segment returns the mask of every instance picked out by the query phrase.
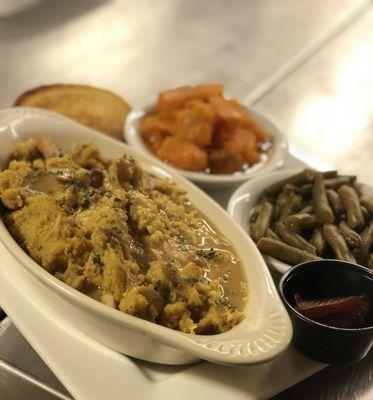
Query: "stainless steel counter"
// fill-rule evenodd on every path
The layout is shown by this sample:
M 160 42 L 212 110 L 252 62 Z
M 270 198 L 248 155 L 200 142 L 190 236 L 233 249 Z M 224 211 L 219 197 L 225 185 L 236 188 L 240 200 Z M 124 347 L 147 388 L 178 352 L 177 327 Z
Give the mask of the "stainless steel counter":
M 343 171 L 356 174 L 365 182 L 373 184 L 371 172 L 373 148 L 373 96 L 373 10 L 371 2 L 362 0 L 250 0 L 160 0 L 156 2 L 148 0 L 129 1 L 125 0 L 0 0 L 0 107 L 9 107 L 22 91 L 41 84 L 61 82 L 87 83 L 111 89 L 126 98 L 136 108 L 153 100 L 159 90 L 186 83 L 222 81 L 228 93 L 257 108 L 275 120 L 288 135 L 292 152 L 317 167 L 333 164 Z M 46 399 L 67 398 L 68 393 L 9 321 L 4 319 L 0 329 L 0 399 Z M 330 367 L 281 394 L 275 399 L 367 399 L 373 397 L 373 352 L 366 359 L 354 365 Z

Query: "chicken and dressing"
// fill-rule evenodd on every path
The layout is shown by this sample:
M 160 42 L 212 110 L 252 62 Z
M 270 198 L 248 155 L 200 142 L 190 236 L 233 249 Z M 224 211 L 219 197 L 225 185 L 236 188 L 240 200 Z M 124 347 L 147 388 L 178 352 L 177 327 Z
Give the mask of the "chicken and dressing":
M 247 296 L 247 286 L 241 266 L 231 245 L 204 216 L 191 205 L 183 191 L 170 181 L 156 177 L 144 171 L 133 158 L 126 156 L 116 160 L 105 161 L 94 144 L 77 145 L 63 155 L 49 139 L 40 137 L 18 144 L 14 149 L 7 169 L 0 173 L 0 196 L 4 223 L 17 241 L 32 258 L 48 271 L 67 284 L 115 309 L 183 332 L 201 334 L 215 334 L 227 331 L 240 321 Z

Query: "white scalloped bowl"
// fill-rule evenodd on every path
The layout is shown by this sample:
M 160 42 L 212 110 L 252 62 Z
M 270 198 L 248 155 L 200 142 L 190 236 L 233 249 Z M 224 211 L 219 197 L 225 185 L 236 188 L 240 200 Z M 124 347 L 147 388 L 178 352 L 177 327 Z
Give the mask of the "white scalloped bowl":
M 236 172 L 232 174 L 207 174 L 203 172 L 195 172 L 174 167 L 167 164 L 170 169 L 182 175 L 193 182 L 204 188 L 219 189 L 238 185 L 259 175 L 270 172 L 283 166 L 288 156 L 288 144 L 286 136 L 279 130 L 275 124 L 263 115 L 249 108 L 247 109 L 257 122 L 268 132 L 272 145 L 266 154 L 268 158 L 257 164 L 249 168 L 244 172 Z M 141 153 L 146 154 L 154 160 L 160 161 L 147 147 L 141 137 L 140 132 L 140 124 L 143 118 L 147 115 L 154 109 L 154 104 L 139 110 L 132 110 L 128 115 L 125 122 L 124 131 L 124 137 L 127 143 Z
M 279 298 L 271 277 L 262 257 L 251 240 L 223 209 L 193 184 L 169 168 L 129 147 L 66 118 L 50 112 L 33 108 L 17 108 L 0 111 L 0 167 L 4 167 L 9 156 L 10 150 L 14 143 L 39 135 L 47 135 L 53 138 L 59 147 L 65 150 L 74 142 L 94 142 L 106 157 L 114 158 L 126 153 L 131 154 L 143 165 L 144 169 L 159 176 L 171 178 L 187 191 L 190 199 L 206 217 L 215 222 L 223 234 L 230 242 L 235 244 L 235 249 L 242 262 L 249 288 L 249 299 L 244 311 L 245 316 L 242 322 L 229 331 L 222 334 L 208 336 L 185 334 L 126 314 L 108 307 L 68 286 L 50 274 L 29 257 L 19 246 L 0 220 L 0 239 L 20 265 L 66 302 L 69 311 L 63 315 L 66 322 L 74 325 L 98 341 L 122 353 L 138 358 L 154 362 L 168 364 L 186 364 L 202 359 L 229 365 L 236 364 L 250 364 L 264 362 L 278 355 L 287 347 L 292 335 L 291 324 L 287 313 Z

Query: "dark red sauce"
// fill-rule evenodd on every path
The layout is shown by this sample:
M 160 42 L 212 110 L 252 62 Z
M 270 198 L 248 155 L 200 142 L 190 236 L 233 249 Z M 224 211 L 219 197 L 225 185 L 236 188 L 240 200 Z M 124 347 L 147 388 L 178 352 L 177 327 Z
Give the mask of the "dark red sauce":
M 312 320 L 329 326 L 354 329 L 368 326 L 369 322 L 371 319 L 372 305 L 367 295 L 360 295 L 322 299 L 318 300 L 303 300 L 299 294 L 295 294 L 295 309 L 304 316 Z

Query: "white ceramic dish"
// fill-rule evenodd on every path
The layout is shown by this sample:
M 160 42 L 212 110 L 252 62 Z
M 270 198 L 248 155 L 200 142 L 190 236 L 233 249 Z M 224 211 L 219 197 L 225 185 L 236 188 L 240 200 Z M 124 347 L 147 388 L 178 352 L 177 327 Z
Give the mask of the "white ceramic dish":
M 238 185 L 245 181 L 261 174 L 267 173 L 283 166 L 288 156 L 288 143 L 284 134 L 269 120 L 261 114 L 249 108 L 247 109 L 255 119 L 268 133 L 272 142 L 272 146 L 267 153 L 268 159 L 250 168 L 245 172 L 237 172 L 233 174 L 220 175 L 216 174 L 208 174 L 197 172 L 189 171 L 170 166 L 169 168 L 177 172 L 200 186 L 204 188 L 226 188 L 232 186 Z M 160 161 L 146 146 L 141 137 L 139 130 L 140 124 L 143 118 L 154 109 L 154 105 L 138 110 L 134 110 L 130 112 L 126 119 L 124 130 L 124 136 L 127 143 L 141 153 L 146 154 L 154 160 Z
M 193 362 L 200 358 L 223 364 L 250 364 L 264 362 L 276 356 L 284 350 L 290 342 L 292 331 L 290 320 L 279 298 L 271 277 L 263 259 L 251 240 L 226 212 L 199 189 L 174 171 L 129 147 L 59 115 L 42 110 L 23 108 L 17 108 L 0 111 L 0 168 L 5 166 L 11 148 L 14 143 L 39 135 L 47 135 L 54 139 L 58 146 L 64 150 L 70 147 L 74 141 L 85 142 L 91 141 L 97 144 L 104 156 L 112 158 L 119 157 L 124 153 L 133 154 L 145 169 L 159 176 L 171 178 L 186 190 L 191 201 L 200 211 L 217 224 L 225 237 L 234 244 L 239 257 L 243 262 L 244 270 L 249 287 L 249 300 L 244 310 L 245 318 L 241 323 L 229 331 L 222 334 L 208 336 L 184 334 L 114 310 L 71 288 L 51 275 L 30 258 L 18 245 L 1 222 L 0 227 L 0 240 L 21 265 L 51 290 L 65 300 L 70 311 L 64 315 L 67 321 L 78 327 L 93 338 L 118 351 L 145 360 L 168 364 L 184 364 Z
M 239 225 L 249 234 L 249 221 L 250 215 L 263 191 L 266 188 L 272 184 L 295 174 L 301 171 L 300 169 L 288 169 L 274 172 L 265 176 L 259 177 L 240 186 L 232 195 L 229 201 L 228 208 L 228 212 Z M 292 266 L 270 256 L 264 255 L 264 257 L 268 264 L 275 270 L 281 273 L 284 273 Z M 365 193 L 373 195 L 373 188 L 369 186 L 361 184 L 361 188 Z

